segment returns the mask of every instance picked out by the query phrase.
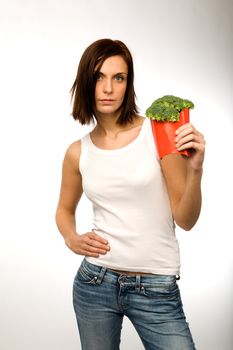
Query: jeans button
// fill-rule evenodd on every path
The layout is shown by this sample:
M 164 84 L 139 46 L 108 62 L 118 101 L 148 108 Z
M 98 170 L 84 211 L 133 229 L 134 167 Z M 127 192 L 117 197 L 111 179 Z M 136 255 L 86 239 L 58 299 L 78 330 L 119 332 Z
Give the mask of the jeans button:
M 123 275 L 120 275 L 118 279 L 118 281 L 120 284 L 126 282 L 127 280 L 127 276 Z

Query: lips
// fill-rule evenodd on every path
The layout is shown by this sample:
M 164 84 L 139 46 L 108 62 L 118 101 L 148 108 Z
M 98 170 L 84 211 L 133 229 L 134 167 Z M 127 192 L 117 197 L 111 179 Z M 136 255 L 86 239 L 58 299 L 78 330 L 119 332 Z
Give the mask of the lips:
M 115 100 L 111 99 L 100 99 L 100 101 L 105 102 L 113 102 Z
M 107 105 L 111 104 L 115 101 L 112 99 L 103 99 L 99 100 L 100 102 L 101 103 Z

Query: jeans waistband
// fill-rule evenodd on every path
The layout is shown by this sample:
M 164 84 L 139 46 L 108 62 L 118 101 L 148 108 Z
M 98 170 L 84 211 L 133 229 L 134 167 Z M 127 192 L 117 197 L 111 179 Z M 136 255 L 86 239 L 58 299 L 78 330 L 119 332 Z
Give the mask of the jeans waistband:
M 174 282 L 180 278 L 179 276 L 173 275 L 161 275 L 157 274 L 149 275 L 144 275 L 141 273 L 139 274 L 135 273 L 135 275 L 127 275 L 127 271 L 124 275 L 124 273 L 117 272 L 103 266 L 96 265 L 89 262 L 84 258 L 82 262 L 81 267 L 94 274 L 96 274 L 99 283 L 100 282 L 101 282 L 104 277 L 104 276 L 112 280 L 112 282 L 117 282 L 122 279 L 129 282 L 137 282 L 140 276 L 140 282 L 143 283 L 161 283 L 163 284 L 170 283 Z

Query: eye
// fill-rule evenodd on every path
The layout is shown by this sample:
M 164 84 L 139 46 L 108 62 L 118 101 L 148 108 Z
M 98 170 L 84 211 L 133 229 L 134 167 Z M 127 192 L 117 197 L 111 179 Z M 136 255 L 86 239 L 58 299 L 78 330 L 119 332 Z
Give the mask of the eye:
M 119 74 L 118 73 L 115 77 L 115 81 L 116 80 L 120 82 L 126 79 L 125 78 L 123 75 Z
M 95 75 L 95 80 L 98 81 L 102 80 L 103 76 L 100 72 L 96 72 Z

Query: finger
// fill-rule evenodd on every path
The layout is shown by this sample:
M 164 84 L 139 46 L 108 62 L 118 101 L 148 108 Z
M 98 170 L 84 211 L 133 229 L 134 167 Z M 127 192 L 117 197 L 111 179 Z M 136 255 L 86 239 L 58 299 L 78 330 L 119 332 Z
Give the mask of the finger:
M 93 232 L 89 234 L 90 239 L 91 239 L 95 240 L 103 244 L 108 244 L 108 241 L 94 232 Z
M 204 144 L 205 143 L 203 135 L 197 132 L 190 132 L 189 134 L 188 129 L 186 134 L 183 130 L 183 132 L 175 138 L 175 142 L 177 147 L 179 147 L 184 144 L 191 141 L 196 142 L 202 144 Z
M 175 134 L 178 134 L 183 131 L 187 129 L 189 129 L 196 130 L 192 124 L 190 123 L 186 123 L 180 126 L 180 127 L 176 129 Z
M 188 127 L 184 128 L 186 129 L 181 129 L 177 134 L 175 138 L 175 141 L 178 141 L 184 137 L 191 134 L 191 135 L 195 135 L 198 136 L 199 134 L 195 129 L 190 126 Z
M 183 145 L 188 143 L 189 142 L 194 141 L 192 142 L 202 143 L 202 139 L 201 136 L 193 134 L 194 133 L 192 133 L 185 136 L 184 136 L 176 141 L 176 147 L 178 148 Z
M 99 257 L 99 254 L 94 252 L 90 252 L 89 250 L 83 250 L 81 254 L 82 255 L 88 256 L 91 257 L 97 257 L 95 258 Z M 78 254 L 80 254 L 79 252 Z
M 185 130 L 187 129 L 191 129 L 192 127 L 193 126 L 189 123 L 185 123 L 187 124 L 184 124 L 178 128 L 176 129 L 175 134 L 177 135 L 181 133 Z
M 79 255 L 89 256 L 94 257 L 99 257 L 99 253 L 98 252 L 94 252 L 90 251 L 90 249 L 88 245 L 87 244 L 86 249 L 83 243 L 81 247 L 79 246 L 72 249 L 73 252 Z
M 85 241 L 89 246 L 90 246 L 104 250 L 110 250 L 110 247 L 108 243 L 102 243 L 102 241 L 100 241 L 94 237 L 87 237 Z
M 202 135 L 191 123 L 187 123 L 183 125 L 178 128 L 175 132 L 175 134 L 179 137 L 181 137 L 186 135 L 190 133 L 192 133 L 196 135 L 200 135 L 199 136 L 203 137 L 203 133 Z
M 90 257 L 98 258 L 99 256 L 99 254 L 97 254 L 88 252 L 82 255 L 84 255 Z
M 191 141 L 189 142 L 188 142 L 184 144 L 179 147 L 177 147 L 178 151 L 180 151 L 191 148 L 192 149 L 196 150 L 194 151 L 204 152 L 204 144 L 202 143 Z
M 100 254 L 105 255 L 107 253 L 107 249 L 106 248 L 102 249 L 88 244 L 86 244 L 83 248 L 84 251 L 89 254 L 98 254 L 98 255 Z
M 106 247 L 102 249 L 100 248 L 95 247 L 88 243 L 83 241 L 77 248 L 76 246 L 75 252 L 82 255 L 92 255 L 96 256 L 100 254 L 106 254 L 108 250 L 107 251 Z
M 100 242 L 104 244 L 108 244 L 108 243 L 107 239 L 104 238 L 99 235 L 93 231 L 89 233 L 88 236 L 89 237 L 92 239 L 96 239 L 95 240 Z
M 94 239 L 89 239 L 91 238 L 87 236 L 84 242 L 84 248 L 92 252 L 96 252 L 98 253 L 105 254 L 110 250 L 110 246 L 105 244 L 103 244 Z

